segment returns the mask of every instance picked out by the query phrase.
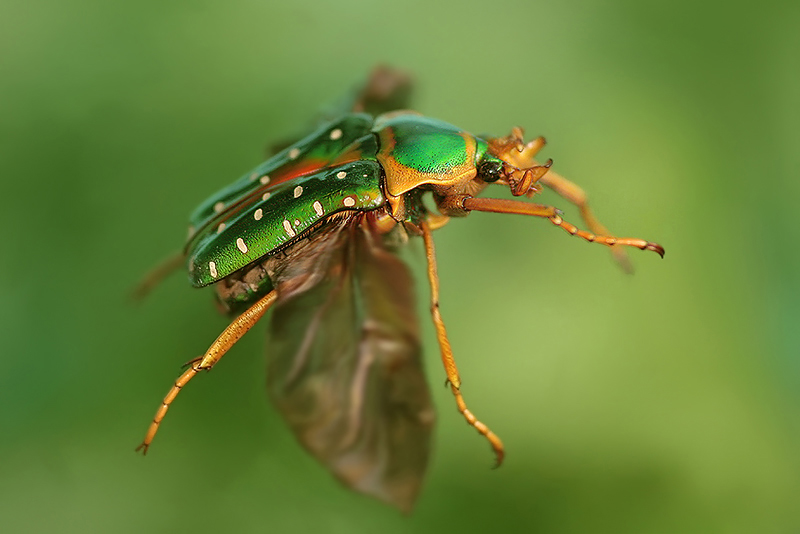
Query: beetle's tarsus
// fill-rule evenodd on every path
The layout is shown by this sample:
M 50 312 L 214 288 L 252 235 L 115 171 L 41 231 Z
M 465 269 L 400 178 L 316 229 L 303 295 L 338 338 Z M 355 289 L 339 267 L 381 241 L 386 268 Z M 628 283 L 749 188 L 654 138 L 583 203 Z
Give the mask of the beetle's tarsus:
M 574 225 L 566 221 L 559 215 L 555 215 L 549 218 L 553 224 L 560 227 L 571 235 L 579 237 L 589 242 L 596 242 L 611 247 L 617 245 L 630 246 L 638 248 L 642 250 L 650 250 L 656 252 L 663 258 L 664 256 L 664 249 L 660 244 L 645 241 L 637 238 L 620 238 L 612 236 L 599 235 L 579 229 Z
M 277 292 L 273 290 L 265 295 L 232 321 L 230 325 L 220 334 L 207 350 L 205 354 L 188 362 L 183 367 L 189 366 L 173 384 L 164 398 L 149 426 L 143 442 L 136 450 L 143 449 L 144 454 L 152 442 L 170 406 L 184 386 L 201 370 L 210 370 L 224 355 L 266 312 L 277 300 Z

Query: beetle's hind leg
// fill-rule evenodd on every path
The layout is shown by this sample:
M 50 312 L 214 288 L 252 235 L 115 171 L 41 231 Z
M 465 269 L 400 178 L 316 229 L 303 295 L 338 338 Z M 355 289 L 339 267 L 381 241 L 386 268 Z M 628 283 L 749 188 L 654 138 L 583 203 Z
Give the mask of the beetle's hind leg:
M 431 229 L 427 221 L 423 221 L 420 225 L 424 242 L 428 266 L 428 276 L 431 288 L 431 312 L 441 352 L 441 357 L 451 389 L 455 398 L 458 409 L 470 425 L 474 427 L 480 434 L 486 437 L 495 453 L 496 461 L 495 467 L 499 467 L 502 463 L 505 455 L 502 441 L 485 424 L 478 420 L 468 408 L 460 391 L 461 382 L 439 307 L 439 283 L 435 255 L 435 251 L 431 233 Z
M 149 271 L 144 276 L 131 291 L 131 298 L 135 301 L 143 300 L 146 296 L 168 276 L 181 267 L 185 260 L 185 255 L 182 251 L 178 251 L 168 257 Z
M 170 406 L 180 391 L 199 371 L 210 370 L 239 339 L 251 328 L 256 324 L 277 299 L 277 292 L 273 290 L 259 300 L 231 322 L 229 326 L 223 331 L 202 356 L 186 363 L 190 366 L 174 383 L 163 400 L 150 425 L 143 441 L 136 449 L 145 455 L 158 430 L 160 423 L 164 418 Z

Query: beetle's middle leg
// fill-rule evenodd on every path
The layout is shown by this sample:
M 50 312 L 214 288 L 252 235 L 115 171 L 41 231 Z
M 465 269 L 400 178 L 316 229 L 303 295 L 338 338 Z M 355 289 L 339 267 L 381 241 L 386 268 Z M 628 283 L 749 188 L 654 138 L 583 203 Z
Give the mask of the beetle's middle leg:
M 277 299 L 277 292 L 274 290 L 261 298 L 254 304 L 233 320 L 229 326 L 223 331 L 202 356 L 187 363 L 189 367 L 174 383 L 163 400 L 150 425 L 143 441 L 136 449 L 146 453 L 158 430 L 160 423 L 164 418 L 170 406 L 180 391 L 199 371 L 211 369 L 238 340 L 251 328 L 256 324 Z
M 488 440 L 496 456 L 496 467 L 501 465 L 505 454 L 502 442 L 486 425 L 477 419 L 467 406 L 460 391 L 461 382 L 439 307 L 439 284 L 434 246 L 431 233 L 431 229 L 427 221 L 423 221 L 420 225 L 424 242 L 428 266 L 428 274 L 431 290 L 431 312 L 441 352 L 442 361 L 459 411 L 467 421 L 473 427 Z

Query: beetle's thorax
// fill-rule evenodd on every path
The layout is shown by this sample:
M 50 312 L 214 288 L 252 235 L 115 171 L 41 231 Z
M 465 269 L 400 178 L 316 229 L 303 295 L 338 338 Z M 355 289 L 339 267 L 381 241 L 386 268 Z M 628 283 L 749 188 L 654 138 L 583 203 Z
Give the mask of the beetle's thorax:
M 413 112 L 395 112 L 378 117 L 375 122 L 374 130 L 378 136 L 380 147 L 376 156 L 385 174 L 386 192 L 390 199 L 399 197 L 417 188 L 431 189 L 438 194 L 447 194 L 454 189 L 459 189 L 476 176 L 477 139 L 472 135 L 444 122 L 419 115 Z M 393 213 L 398 210 L 400 201 L 394 200 Z

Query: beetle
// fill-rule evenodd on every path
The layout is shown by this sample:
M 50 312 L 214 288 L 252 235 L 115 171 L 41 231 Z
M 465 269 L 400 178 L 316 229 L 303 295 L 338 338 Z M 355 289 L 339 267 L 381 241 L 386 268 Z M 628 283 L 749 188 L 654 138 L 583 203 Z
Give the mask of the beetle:
M 406 74 L 380 67 L 346 106 L 346 112 L 321 124 L 314 132 L 291 144 L 201 204 L 191 215 L 189 236 L 183 250 L 147 277 L 138 290 L 141 295 L 172 270 L 185 263 L 193 287 L 214 286 L 220 306 L 235 317 L 203 355 L 191 361 L 164 398 L 138 450 L 146 453 L 167 411 L 181 389 L 202 370 L 208 370 L 273 307 L 267 376 L 269 395 L 302 445 L 348 487 L 409 512 L 418 495 L 428 461 L 434 413 L 421 362 L 421 351 L 409 270 L 394 252 L 412 237 L 422 236 L 426 256 L 432 318 L 447 379 L 459 412 L 490 444 L 499 467 L 505 455 L 502 440 L 472 413 L 462 396 L 460 379 L 439 307 L 439 283 L 432 232 L 452 219 L 477 211 L 527 215 L 544 218 L 573 235 L 609 246 L 627 269 L 621 246 L 631 246 L 665 255 L 663 247 L 643 239 L 612 237 L 593 215 L 582 189 L 551 170 L 552 160 L 540 165 L 534 158 L 546 142 L 540 137 L 526 144 L 518 127 L 507 137 L 478 137 L 440 120 L 403 110 L 410 82 Z M 578 206 L 589 232 L 565 221 L 557 208 L 527 201 L 545 186 Z M 489 185 L 506 186 L 520 200 L 477 197 Z M 426 207 L 424 197 L 431 196 L 439 214 Z

